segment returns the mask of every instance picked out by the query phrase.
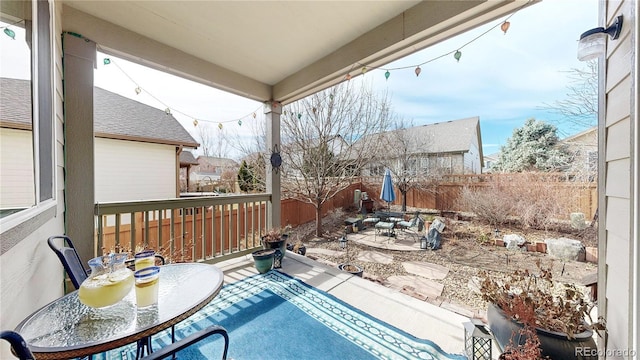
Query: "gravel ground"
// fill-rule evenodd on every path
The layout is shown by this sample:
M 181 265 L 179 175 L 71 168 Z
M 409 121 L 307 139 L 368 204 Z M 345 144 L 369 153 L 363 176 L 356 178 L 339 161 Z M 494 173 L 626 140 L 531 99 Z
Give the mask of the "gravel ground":
M 438 264 L 448 268 L 449 272 L 446 278 L 438 281 L 445 286 L 441 298 L 471 310 L 482 312 L 486 311 L 486 304 L 470 283 L 470 279 L 478 279 L 479 271 L 484 270 L 493 276 L 500 276 L 511 273 L 517 269 L 528 269 L 535 272 L 538 259 L 544 267 L 551 268 L 555 280 L 581 285 L 582 278 L 586 275 L 598 271 L 595 264 L 580 262 L 555 260 L 544 253 L 511 251 L 493 244 L 493 230 L 487 225 L 476 224 L 471 221 L 464 221 L 445 218 L 446 226 L 442 236 L 442 249 L 434 251 L 419 251 L 409 252 L 374 249 L 355 243 L 349 243 L 348 253 L 340 257 L 314 255 L 319 260 L 335 264 L 350 261 L 362 267 L 369 278 L 386 285 L 386 278 L 395 275 L 409 275 L 402 266 L 402 262 L 413 261 L 422 261 Z M 357 215 L 338 210 L 323 218 L 323 228 L 327 229 L 321 238 L 314 235 L 316 223 L 312 222 L 293 228 L 293 239 L 300 238 L 308 248 L 320 248 L 340 251 L 338 241 L 344 230 L 343 219 Z M 500 230 L 503 235 L 513 233 L 521 235 L 529 242 L 541 241 L 547 238 L 562 237 L 571 237 L 570 235 L 552 232 L 526 230 L 511 228 L 504 228 Z M 390 265 L 357 261 L 357 253 L 366 250 L 373 250 L 393 256 L 393 261 Z

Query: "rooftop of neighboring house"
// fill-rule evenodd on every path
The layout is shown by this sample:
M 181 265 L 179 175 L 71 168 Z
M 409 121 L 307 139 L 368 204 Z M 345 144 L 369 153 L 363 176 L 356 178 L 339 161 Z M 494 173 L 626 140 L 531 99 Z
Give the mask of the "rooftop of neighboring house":
M 193 165 L 197 165 L 199 164 L 192 153 L 193 152 L 187 151 L 181 151 L 179 157 L 180 165 L 182 166 Z
M 456 153 L 469 151 L 473 143 L 477 145 L 482 159 L 482 145 L 479 121 L 479 116 L 473 117 L 405 128 L 372 135 L 376 137 L 386 138 L 387 141 L 380 140 L 376 140 L 377 143 L 383 143 L 390 142 L 392 146 L 395 141 L 401 141 L 406 143 L 409 153 L 424 153 L 428 154 L 439 153 Z
M 163 111 L 136 101 L 94 86 L 94 131 L 96 137 L 145 142 L 164 144 L 195 148 L 200 145 L 173 116 Z M 0 78 L 0 126 L 19 129 L 31 129 L 31 107 L 29 102 L 24 100 L 30 98 L 30 80 Z
M 235 160 L 227 158 L 204 156 L 202 155 L 197 157 L 197 163 L 202 167 L 234 167 L 239 165 Z

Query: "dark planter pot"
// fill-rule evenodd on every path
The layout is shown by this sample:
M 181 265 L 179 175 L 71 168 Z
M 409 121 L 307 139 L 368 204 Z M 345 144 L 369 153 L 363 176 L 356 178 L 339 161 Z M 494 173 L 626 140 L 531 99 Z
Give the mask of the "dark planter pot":
M 363 268 L 362 270 L 359 266 L 352 264 L 339 264 L 338 267 L 339 270 L 347 272 L 360 277 L 363 277 Z
M 275 250 L 273 249 L 265 249 L 261 250 L 253 251 L 252 255 L 254 260 L 254 265 L 259 273 L 263 274 L 271 270 L 273 266 Z
M 582 359 L 597 360 L 596 351 L 597 347 L 593 336 L 593 332 L 589 330 L 583 332 L 576 335 L 574 339 L 568 339 L 566 335 L 567 334 L 536 328 L 536 332 L 540 341 L 541 354 L 543 358 L 547 356 L 551 359 Z M 513 337 L 513 342 L 522 345 L 526 342 L 526 337 L 520 336 L 519 332 L 523 325 L 507 317 L 505 313 L 494 304 L 489 303 L 488 308 L 487 315 L 489 327 L 500 347 L 504 349 Z
M 306 253 L 306 247 L 307 246 L 303 245 L 299 247 L 297 253 L 304 256 Z M 288 251 L 292 251 L 292 253 L 294 249 L 294 245 L 292 244 L 287 244 L 286 247 Z
M 286 251 L 286 242 L 288 238 L 288 235 L 282 235 L 279 241 L 272 241 L 270 242 L 264 241 L 264 237 L 261 239 L 263 247 L 263 249 L 274 249 L 279 248 L 282 253 L 283 258 L 284 258 Z

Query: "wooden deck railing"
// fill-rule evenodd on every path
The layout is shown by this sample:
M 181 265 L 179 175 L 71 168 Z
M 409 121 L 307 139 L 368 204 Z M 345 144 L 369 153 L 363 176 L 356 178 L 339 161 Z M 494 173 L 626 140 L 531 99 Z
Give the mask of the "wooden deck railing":
M 151 248 L 162 254 L 168 262 L 195 261 L 214 262 L 252 252 L 260 243 L 260 237 L 267 227 L 266 221 L 268 205 L 271 200 L 271 194 L 255 194 L 212 197 L 179 198 L 163 200 L 96 203 L 95 208 L 96 225 L 95 248 L 96 256 L 114 251 L 135 252 L 145 248 Z

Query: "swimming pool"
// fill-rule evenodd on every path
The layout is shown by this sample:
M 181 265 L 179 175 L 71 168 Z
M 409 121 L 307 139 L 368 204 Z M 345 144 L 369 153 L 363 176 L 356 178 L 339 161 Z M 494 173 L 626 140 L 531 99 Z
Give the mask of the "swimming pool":
M 245 359 L 401 359 L 465 359 L 464 356 L 446 353 L 436 344 L 428 340 L 419 339 L 403 331 L 370 316 L 327 293 L 310 286 L 299 280 L 276 271 L 271 271 L 265 274 L 252 276 L 225 286 L 214 300 L 200 311 L 176 326 L 176 337 L 181 338 L 212 324 L 222 325 L 229 331 L 230 343 L 228 357 L 236 360 Z M 180 354 L 180 359 L 220 359 L 222 345 L 220 339 L 213 338 L 191 347 Z M 130 359 L 135 357 L 135 346 L 131 345 L 99 355 L 96 359 L 120 359 L 124 353 Z M 160 347 L 170 343 L 170 336 L 167 331 L 153 337 L 154 347 Z

